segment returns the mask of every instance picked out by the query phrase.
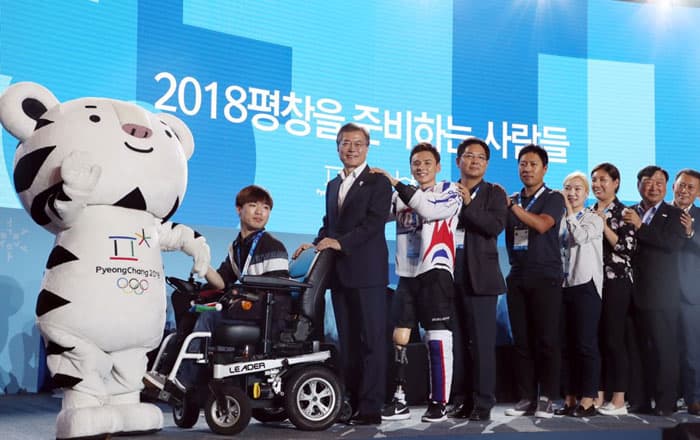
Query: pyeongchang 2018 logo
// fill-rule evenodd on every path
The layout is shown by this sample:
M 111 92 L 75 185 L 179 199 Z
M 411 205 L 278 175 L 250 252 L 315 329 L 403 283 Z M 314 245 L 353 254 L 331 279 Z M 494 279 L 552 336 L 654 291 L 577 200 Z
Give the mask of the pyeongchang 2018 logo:
M 132 266 L 108 265 L 99 265 L 95 267 L 95 273 L 99 275 L 105 275 L 114 274 L 121 275 L 115 279 L 116 287 L 126 294 L 142 295 L 148 291 L 150 284 L 149 279 L 160 279 L 162 275 L 159 271 Z M 112 253 L 109 257 L 109 261 L 132 262 L 139 262 L 138 249 L 143 246 L 150 248 L 150 241 L 151 237 L 146 234 L 143 228 L 140 233 L 134 233 L 134 236 L 122 235 L 111 235 L 107 237 L 111 242 Z
M 123 293 L 129 294 L 142 295 L 148 290 L 149 284 L 148 279 L 141 279 L 133 278 L 119 277 L 116 282 L 117 287 L 121 289 Z
M 113 255 L 109 257 L 110 260 L 131 261 L 139 261 L 138 257 L 136 256 L 135 249 L 142 246 L 151 247 L 148 240 L 152 238 L 146 235 L 145 231 L 142 227 L 141 233 L 135 233 L 133 237 L 129 236 L 112 235 L 108 237 L 113 243 Z

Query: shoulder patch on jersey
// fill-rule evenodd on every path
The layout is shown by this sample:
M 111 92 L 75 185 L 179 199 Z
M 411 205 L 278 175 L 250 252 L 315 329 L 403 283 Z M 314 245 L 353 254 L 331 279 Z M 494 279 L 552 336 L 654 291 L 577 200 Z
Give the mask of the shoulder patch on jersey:
M 39 294 L 37 300 L 36 308 L 36 312 L 37 318 L 55 309 L 63 306 L 71 302 L 50 291 L 43 289 Z
M 56 266 L 73 261 L 78 260 L 78 257 L 63 247 L 57 244 L 52 250 L 47 261 L 46 265 L 46 269 L 51 269 Z

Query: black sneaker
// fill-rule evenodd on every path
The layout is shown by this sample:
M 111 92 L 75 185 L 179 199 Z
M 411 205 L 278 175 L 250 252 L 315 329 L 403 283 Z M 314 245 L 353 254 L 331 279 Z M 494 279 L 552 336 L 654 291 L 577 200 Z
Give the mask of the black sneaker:
M 426 411 L 421 418 L 421 422 L 439 422 L 447 420 L 446 405 L 442 403 L 431 401 L 428 406 Z
M 537 403 L 537 407 L 534 416 L 540 418 L 552 418 L 554 414 L 553 408 L 553 404 L 551 400 L 547 398 L 540 398 Z
M 408 407 L 405 401 L 401 401 L 395 398 L 394 398 L 392 402 L 384 407 L 381 418 L 388 421 L 399 420 L 405 420 L 410 418 L 410 412 Z
M 505 415 L 510 416 L 518 416 L 527 415 L 525 416 L 533 415 L 536 409 L 537 403 L 534 401 L 527 399 L 523 399 L 517 402 L 513 408 L 509 408 L 505 410 Z

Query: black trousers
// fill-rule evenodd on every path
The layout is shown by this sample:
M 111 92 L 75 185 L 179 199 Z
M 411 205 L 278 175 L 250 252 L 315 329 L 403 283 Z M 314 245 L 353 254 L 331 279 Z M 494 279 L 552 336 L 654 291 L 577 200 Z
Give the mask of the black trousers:
M 498 296 L 492 295 L 474 295 L 471 288 L 460 284 L 455 284 L 455 324 L 453 328 L 453 343 L 454 363 L 453 388 L 454 402 L 463 402 L 468 405 L 490 410 L 495 404 L 496 366 L 495 350 L 497 326 L 496 319 L 496 308 Z
M 649 310 L 636 308 L 634 312 L 635 326 L 637 333 L 641 357 L 640 365 L 644 385 L 641 389 L 640 404 L 647 404 L 651 397 L 655 399 L 656 407 L 665 411 L 673 411 L 678 396 L 679 378 L 680 373 L 679 364 L 679 308 Z
M 628 388 L 629 362 L 628 349 L 626 339 L 626 325 L 629 315 L 632 291 L 632 283 L 627 277 L 618 279 L 605 279 L 603 285 L 603 295 L 601 315 L 599 330 L 599 341 L 602 357 L 601 389 L 610 392 L 626 392 Z
M 352 407 L 363 415 L 379 415 L 385 400 L 387 368 L 387 354 L 388 344 L 386 330 L 387 308 L 387 296 L 386 287 L 354 289 L 332 289 L 332 300 L 340 348 L 339 353 L 341 372 L 345 386 L 345 392 L 349 396 Z
M 508 290 L 507 296 L 509 315 L 514 341 L 517 372 L 518 390 L 520 398 L 533 400 L 537 397 L 538 385 L 540 394 L 551 399 L 559 395 L 560 383 L 561 344 L 559 323 L 562 304 L 561 279 L 526 277 L 522 279 L 516 279 L 509 276 L 507 280 Z
M 602 303 L 593 281 L 589 281 L 587 284 L 563 288 L 562 331 L 564 337 L 562 349 L 562 376 L 563 394 L 568 395 L 596 398 L 599 386 L 601 362 L 598 343 L 598 332 Z

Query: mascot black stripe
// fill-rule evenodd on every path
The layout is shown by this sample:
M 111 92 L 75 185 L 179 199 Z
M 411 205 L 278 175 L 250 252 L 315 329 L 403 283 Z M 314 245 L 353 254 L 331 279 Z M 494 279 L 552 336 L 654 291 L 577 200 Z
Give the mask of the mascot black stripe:
M 57 146 L 48 146 L 36 150 L 26 155 L 17 161 L 14 172 L 14 181 L 15 189 L 18 193 L 26 190 L 30 188 L 37 174 L 47 158 L 56 147 Z

